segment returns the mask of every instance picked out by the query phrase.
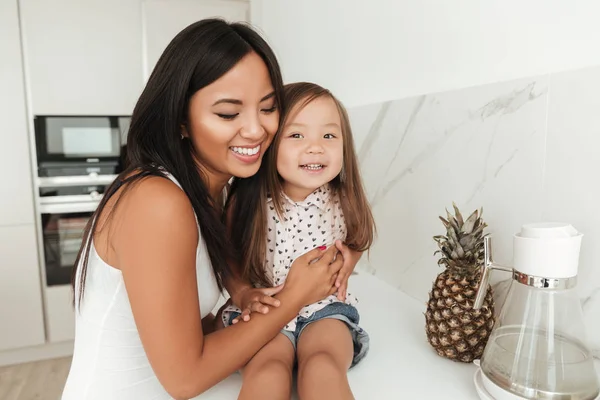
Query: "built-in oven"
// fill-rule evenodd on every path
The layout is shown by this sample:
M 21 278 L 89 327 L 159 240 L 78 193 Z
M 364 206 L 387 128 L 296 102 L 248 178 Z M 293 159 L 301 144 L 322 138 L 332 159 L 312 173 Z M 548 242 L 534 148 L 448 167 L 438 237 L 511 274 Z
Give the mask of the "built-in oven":
M 124 116 L 35 116 L 33 126 L 36 157 L 36 200 L 39 253 L 43 283 L 43 293 L 47 339 L 51 344 L 74 340 L 75 320 L 73 313 L 73 292 L 70 285 L 74 264 L 84 238 L 85 228 L 99 204 L 106 189 L 125 167 L 125 149 L 130 117 Z
M 47 287 L 66 285 L 70 284 L 73 267 L 82 242 L 85 227 L 98 205 L 106 188 L 111 184 L 124 167 L 124 152 L 130 117 L 122 116 L 36 116 L 34 121 L 37 164 L 38 215 L 40 222 L 45 282 Z
M 66 285 L 70 284 L 72 271 L 77 256 L 82 243 L 86 226 L 97 206 L 107 185 L 94 185 L 90 186 L 65 186 L 39 187 L 39 193 L 40 197 L 39 214 L 41 221 L 41 228 L 45 269 L 46 286 Z

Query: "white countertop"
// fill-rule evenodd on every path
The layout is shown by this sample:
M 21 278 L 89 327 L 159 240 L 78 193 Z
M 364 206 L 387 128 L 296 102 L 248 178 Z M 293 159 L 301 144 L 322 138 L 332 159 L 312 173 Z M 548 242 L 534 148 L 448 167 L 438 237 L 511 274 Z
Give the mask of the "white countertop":
M 348 372 L 350 384 L 356 399 L 393 399 L 404 398 L 427 399 L 437 398 L 458 399 L 479 399 L 473 383 L 473 378 L 476 368 L 473 364 L 453 362 L 438 356 L 426 341 L 424 313 L 426 306 L 377 278 L 360 271 L 359 274 L 351 277 L 350 288 L 360 299 L 361 325 L 370 335 L 370 351 L 363 361 Z M 241 375 L 235 374 L 201 396 L 202 399 L 237 399 L 241 385 Z
M 439 398 L 469 400 L 479 400 L 473 380 L 477 367 L 473 364 L 454 362 L 438 356 L 426 340 L 424 311 L 426 306 L 375 277 L 363 272 L 350 278 L 350 288 L 359 298 L 359 309 L 361 313 L 361 325 L 370 335 L 371 344 L 369 353 L 362 362 L 348 372 L 350 384 L 356 399 L 434 399 Z M 235 374 L 201 396 L 200 399 L 225 400 L 237 398 L 241 385 L 241 375 Z M 596 369 L 600 376 L 600 360 L 596 360 Z

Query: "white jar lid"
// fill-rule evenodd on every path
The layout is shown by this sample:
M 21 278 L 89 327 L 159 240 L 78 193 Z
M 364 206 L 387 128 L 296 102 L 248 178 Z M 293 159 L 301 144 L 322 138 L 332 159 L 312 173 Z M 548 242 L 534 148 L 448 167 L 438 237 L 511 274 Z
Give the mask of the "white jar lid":
M 561 223 L 537 223 L 523 225 L 521 231 L 514 236 L 514 269 L 525 274 L 545 278 L 568 278 L 577 276 L 582 235 L 572 225 Z

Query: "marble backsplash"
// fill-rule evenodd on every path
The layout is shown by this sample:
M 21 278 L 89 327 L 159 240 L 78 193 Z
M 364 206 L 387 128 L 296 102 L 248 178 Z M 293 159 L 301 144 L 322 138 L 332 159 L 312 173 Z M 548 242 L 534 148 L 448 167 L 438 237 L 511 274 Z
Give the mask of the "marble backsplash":
M 600 67 L 591 68 L 392 101 L 349 109 L 363 177 L 377 223 L 378 237 L 369 257 L 362 257 L 361 268 L 381 278 L 424 303 L 435 277 L 441 270 L 434 255 L 437 246 L 431 237 L 446 232 L 438 217 L 455 202 L 465 215 L 481 207 L 493 239 L 494 258 L 497 262 L 510 265 L 512 261 L 512 235 L 520 230 L 521 225 L 529 222 L 556 221 L 571 223 L 585 235 L 581 252 L 578 286 L 588 329 L 588 338 L 596 356 L 600 356 L 600 245 L 600 217 L 596 214 L 600 200 L 600 184 L 596 183 L 600 167 L 600 73 Z M 495 283 L 508 277 L 502 272 L 495 272 Z

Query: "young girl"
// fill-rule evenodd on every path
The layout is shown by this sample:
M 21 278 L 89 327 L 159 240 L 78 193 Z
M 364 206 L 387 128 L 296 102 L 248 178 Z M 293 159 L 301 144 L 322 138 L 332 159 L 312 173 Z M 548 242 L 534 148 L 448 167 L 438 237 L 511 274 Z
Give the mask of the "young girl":
M 285 282 L 291 263 L 299 256 L 317 247 L 330 247 L 340 239 L 354 251 L 361 252 L 368 250 L 373 242 L 374 221 L 360 178 L 349 120 L 343 105 L 326 89 L 311 83 L 295 83 L 284 86 L 284 101 L 287 111 L 257 178 L 247 182 L 238 182 L 238 187 L 232 189 L 231 200 L 244 190 L 258 192 L 243 198 L 260 200 L 240 204 L 230 203 L 229 219 L 238 225 L 252 228 L 231 230 L 232 243 L 239 251 L 241 277 L 256 287 L 280 286 Z M 294 361 L 298 363 L 298 391 L 301 398 L 353 399 L 345 372 L 364 357 L 369 346 L 369 336 L 359 325 L 356 296 L 346 291 L 345 281 L 337 292 L 313 304 L 306 305 L 292 321 L 246 365 L 243 371 L 243 385 L 239 399 L 271 399 L 290 398 Z M 248 304 L 238 304 L 227 307 L 222 316 L 225 327 L 239 321 L 242 310 L 248 311 Z

